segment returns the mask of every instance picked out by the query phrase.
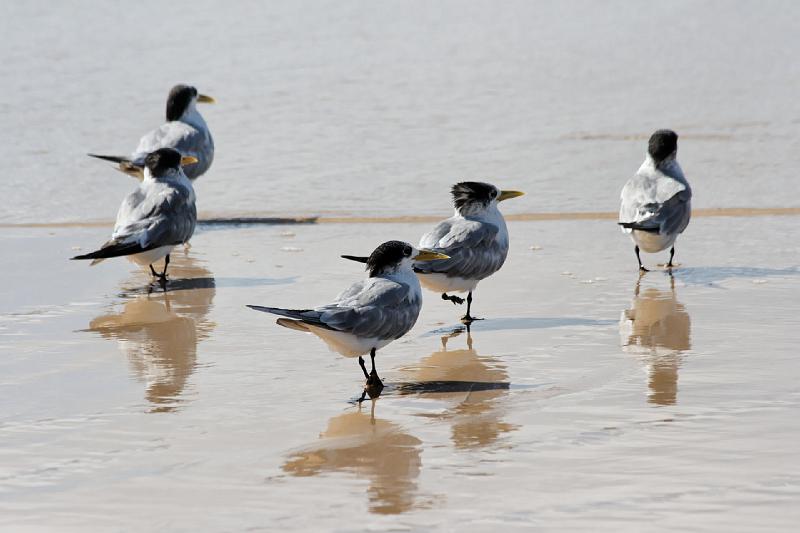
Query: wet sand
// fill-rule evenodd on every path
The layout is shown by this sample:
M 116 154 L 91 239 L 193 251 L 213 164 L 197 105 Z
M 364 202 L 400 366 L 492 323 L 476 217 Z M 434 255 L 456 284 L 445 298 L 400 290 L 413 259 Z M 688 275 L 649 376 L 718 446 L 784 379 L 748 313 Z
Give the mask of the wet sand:
M 793 531 L 800 518 L 800 438 L 796 303 L 800 279 L 795 242 L 784 235 L 797 216 L 696 217 L 678 244 L 674 277 L 659 269 L 639 278 L 631 243 L 606 219 L 510 222 L 512 248 L 505 268 L 475 292 L 474 312 L 483 318 L 467 332 L 457 320 L 463 310 L 428 292 L 419 321 L 410 334 L 380 351 L 376 362 L 387 387 L 378 401 L 355 405 L 363 380 L 356 361 L 331 354 L 317 338 L 278 327 L 270 316 L 244 308 L 245 304 L 300 306 L 322 303 L 363 274 L 361 266 L 337 258 L 342 253 L 361 254 L 390 237 L 415 241 L 429 225 L 420 223 L 201 226 L 187 254 L 178 251 L 168 293 L 148 290 L 149 277 L 121 259 L 92 267 L 66 258 L 105 239 L 107 227 L 5 228 L 0 237 L 4 283 L 0 290 L 0 392 L 4 406 L 0 432 L 0 529 L 9 531 L 220 530 L 446 530 L 739 531 Z M 651 266 L 667 257 L 645 255 Z

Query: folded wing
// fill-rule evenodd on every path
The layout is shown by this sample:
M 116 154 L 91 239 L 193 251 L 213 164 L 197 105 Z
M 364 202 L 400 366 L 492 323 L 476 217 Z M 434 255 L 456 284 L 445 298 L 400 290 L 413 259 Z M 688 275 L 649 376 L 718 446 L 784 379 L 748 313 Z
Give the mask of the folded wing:
M 468 279 L 482 279 L 499 270 L 506 258 L 507 251 L 495 238 L 499 230 L 497 226 L 488 223 L 454 218 L 443 221 L 421 239 L 419 247 L 429 249 L 449 255 L 451 259 L 415 263 L 415 271 L 424 274 L 441 273 L 451 277 L 462 277 Z

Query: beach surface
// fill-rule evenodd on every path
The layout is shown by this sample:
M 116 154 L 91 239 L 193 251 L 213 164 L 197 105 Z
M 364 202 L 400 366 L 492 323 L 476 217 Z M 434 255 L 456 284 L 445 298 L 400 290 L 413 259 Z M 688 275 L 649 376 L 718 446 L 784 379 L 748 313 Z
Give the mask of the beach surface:
M 4 2 L 0 10 L 0 162 L 0 532 L 220 531 L 390 531 L 796 532 L 800 523 L 800 442 L 798 193 L 800 2 L 702 2 L 419 0 L 240 2 L 117 0 L 93 4 L 65 2 Z M 365 255 L 387 239 L 416 242 L 435 222 L 451 215 L 450 186 L 467 179 L 527 193 L 500 205 L 509 222 L 511 246 L 507 264 L 476 290 L 470 332 L 459 321 L 465 310 L 427 292 L 419 320 L 409 334 L 379 351 L 376 365 L 387 386 L 380 398 L 357 405 L 364 380 L 356 361 L 330 353 L 320 339 L 281 327 L 246 304 L 304 308 L 324 303 L 365 274 L 362 265 L 340 259 L 339 254 Z M 110 237 L 117 208 L 136 183 L 87 153 L 129 155 L 141 135 L 163 123 L 166 94 L 175 83 L 190 83 L 219 103 L 199 107 L 216 141 L 213 167 L 194 184 L 201 221 L 187 251 L 175 250 L 167 293 L 151 285 L 150 276 L 121 258 L 93 266 L 67 258 L 94 250 Z M 640 278 L 631 241 L 615 225 L 620 191 L 642 162 L 650 134 L 663 127 L 679 133 L 678 158 L 693 188 L 693 220 L 678 241 L 673 275 L 661 268 L 669 253 L 642 257 L 655 270 Z
M 105 236 L 106 228 L 20 228 L 3 231 L 0 331 L 3 419 L 0 428 L 0 528 L 17 531 L 214 530 L 466 530 L 545 528 L 571 530 L 790 531 L 799 520 L 800 474 L 796 441 L 800 432 L 796 348 L 800 339 L 795 310 L 800 278 L 795 245 L 781 237 L 797 216 L 700 217 L 679 241 L 674 276 L 659 268 L 639 278 L 631 243 L 608 219 L 510 222 L 512 247 L 504 270 L 478 285 L 473 312 L 483 318 L 466 331 L 458 320 L 464 310 L 428 292 L 415 329 L 378 353 L 377 364 L 387 387 L 380 399 L 355 404 L 364 380 L 355 360 L 333 354 L 315 337 L 279 327 L 272 316 L 246 309 L 245 304 L 303 307 L 323 303 L 363 274 L 363 266 L 337 258 L 342 253 L 361 254 L 390 237 L 412 241 L 428 227 L 422 223 L 345 223 L 282 225 L 201 225 L 188 252 L 176 251 L 169 290 L 151 289 L 149 277 L 122 259 L 93 266 L 64 259 Z M 644 256 L 651 267 L 666 256 Z

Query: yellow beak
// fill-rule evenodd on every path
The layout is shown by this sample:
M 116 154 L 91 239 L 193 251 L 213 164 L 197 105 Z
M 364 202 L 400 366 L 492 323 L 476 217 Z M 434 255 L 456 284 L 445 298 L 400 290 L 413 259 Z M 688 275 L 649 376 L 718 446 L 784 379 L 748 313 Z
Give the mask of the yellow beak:
M 194 164 L 198 162 L 198 158 L 191 156 L 183 156 L 180 161 L 181 166 L 186 166 Z
M 508 190 L 501 190 L 497 200 L 498 202 L 517 197 L 524 195 L 525 193 L 520 191 Z
M 206 95 L 202 94 L 198 94 L 197 101 L 197 102 L 202 103 L 214 104 L 216 101 L 213 97 Z
M 439 260 L 449 259 L 450 257 L 447 255 L 429 250 L 420 250 L 419 253 L 412 259 L 420 261 Z

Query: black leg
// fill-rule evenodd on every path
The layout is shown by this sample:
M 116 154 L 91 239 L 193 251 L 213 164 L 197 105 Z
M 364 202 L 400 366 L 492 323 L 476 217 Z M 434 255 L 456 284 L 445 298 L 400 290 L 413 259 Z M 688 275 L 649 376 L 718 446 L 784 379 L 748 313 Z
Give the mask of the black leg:
M 649 270 L 643 266 L 642 262 L 640 258 L 640 250 L 638 245 L 636 245 L 635 248 L 635 252 L 639 266 L 640 271 L 644 272 L 648 272 Z
M 149 266 L 151 273 L 153 277 L 158 277 L 158 274 L 153 267 L 151 263 Z
M 470 315 L 472 299 L 472 291 L 469 291 L 466 301 L 467 303 L 467 313 L 462 317 L 461 321 L 466 324 L 470 324 L 472 322 L 476 320 L 481 320 Z
M 164 268 L 162 274 L 163 279 L 166 280 L 167 273 L 167 269 L 170 261 L 170 256 L 168 253 L 165 258 L 165 263 Z
M 367 376 L 367 380 L 364 389 L 371 399 L 379 397 L 384 387 L 384 385 L 378 375 L 375 366 L 376 349 L 372 348 L 370 352 L 371 362 L 372 367 L 371 372 Z M 362 367 L 366 376 L 366 370 L 362 365 Z M 360 358 L 360 363 L 364 359 Z
M 358 361 L 366 379 L 369 380 L 370 375 L 367 371 L 365 366 L 365 362 L 362 356 L 359 356 Z
M 670 257 L 669 261 L 667 265 L 668 268 L 672 268 L 673 266 L 673 260 L 675 252 L 675 248 L 674 245 L 671 249 L 670 253 Z
M 448 295 L 444 292 L 441 296 L 443 300 L 446 300 L 451 301 L 454 305 L 456 304 L 460 305 L 464 303 L 464 299 L 456 296 L 454 295 Z

